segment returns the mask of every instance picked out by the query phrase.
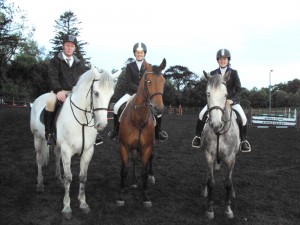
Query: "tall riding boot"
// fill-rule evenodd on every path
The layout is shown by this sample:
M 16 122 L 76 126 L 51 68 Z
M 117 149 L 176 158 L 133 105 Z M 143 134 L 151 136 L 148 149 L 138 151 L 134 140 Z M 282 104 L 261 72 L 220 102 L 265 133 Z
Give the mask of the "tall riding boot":
M 196 127 L 196 135 L 193 139 L 192 143 L 192 147 L 196 148 L 200 148 L 201 144 L 201 136 L 205 123 L 206 122 L 204 122 L 198 118 L 197 124 Z
M 161 131 L 161 125 L 162 117 L 155 117 L 156 119 L 155 134 L 155 138 L 158 140 L 164 141 L 168 139 L 168 135 L 165 131 Z
M 114 125 L 113 130 L 108 133 L 108 137 L 111 139 L 116 139 L 118 135 L 119 129 L 119 118 L 117 114 L 114 114 L 113 121 L 114 119 Z
M 249 152 L 251 151 L 251 147 L 250 144 L 247 140 L 247 136 L 248 130 L 247 124 L 245 125 L 241 128 L 241 140 L 240 151 L 243 152 Z
M 55 140 L 54 136 L 53 121 L 55 114 L 55 112 L 50 112 L 46 110 L 45 109 L 44 115 L 45 131 L 45 138 L 47 141 L 47 145 L 54 145 L 56 141 Z

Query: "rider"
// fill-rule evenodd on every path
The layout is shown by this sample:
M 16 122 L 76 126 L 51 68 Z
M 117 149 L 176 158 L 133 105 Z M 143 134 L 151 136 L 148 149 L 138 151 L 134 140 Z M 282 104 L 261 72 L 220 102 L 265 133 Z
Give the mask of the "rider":
M 125 95 L 121 98 L 118 101 L 114 106 L 114 130 L 110 131 L 108 135 L 110 139 L 114 139 L 117 137 L 119 129 L 118 112 L 120 108 L 124 103 L 128 101 L 131 96 L 136 93 L 141 79 L 145 71 L 143 66 L 144 58 L 147 52 L 147 48 L 145 44 L 140 42 L 141 43 L 136 43 L 133 47 L 133 52 L 136 60 L 132 62 L 127 64 L 126 69 L 125 81 L 127 90 Z M 156 139 L 163 141 L 167 140 L 168 136 L 165 131 L 161 131 L 161 127 L 162 115 L 158 115 L 160 116 L 156 116 L 156 121 L 157 123 L 155 129 L 155 135 Z
M 49 94 L 46 105 L 44 114 L 45 130 L 45 136 L 48 145 L 55 144 L 54 129 L 53 120 L 55 116 L 55 106 L 57 101 L 64 102 L 68 94 L 72 89 L 75 85 L 80 75 L 81 75 L 85 72 L 80 60 L 74 55 L 77 45 L 77 40 L 75 36 L 68 34 L 63 37 L 63 42 L 62 51 L 53 57 L 50 61 L 48 69 L 48 73 L 50 84 L 51 90 L 52 90 Z M 103 143 L 101 136 L 98 133 L 95 144 L 99 144 Z
M 230 72 L 230 77 L 226 84 L 228 93 L 227 99 L 227 103 L 229 103 L 232 107 L 234 109 L 238 112 L 238 123 L 240 127 L 241 138 L 241 142 L 240 151 L 243 152 L 251 152 L 251 147 L 247 139 L 247 118 L 242 108 L 239 103 L 242 91 L 240 80 L 237 71 L 232 69 L 230 66 L 231 54 L 227 49 L 221 49 L 217 52 L 216 59 L 220 67 L 210 73 L 212 75 L 220 74 L 224 76 L 226 72 Z M 207 115 L 207 104 L 201 111 L 197 122 L 196 131 L 196 135 L 192 142 L 192 147 L 200 148 L 201 144 L 201 135 L 208 116 Z

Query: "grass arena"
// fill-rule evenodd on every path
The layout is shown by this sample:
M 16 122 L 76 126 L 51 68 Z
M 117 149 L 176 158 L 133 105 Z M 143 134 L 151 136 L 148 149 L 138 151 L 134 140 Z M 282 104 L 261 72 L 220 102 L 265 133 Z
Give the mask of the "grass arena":
M 45 192 L 41 193 L 36 193 L 36 185 L 37 169 L 32 134 L 29 127 L 30 107 L 19 108 L 0 105 L 0 149 L 0 174 L 1 178 L 0 191 L 0 224 L 18 225 L 23 224 L 29 225 L 84 224 L 122 224 L 126 225 L 139 224 L 216 224 L 295 225 L 300 223 L 300 132 L 293 128 L 285 129 L 264 129 L 250 128 L 248 138 L 252 146 L 252 152 L 247 154 L 238 153 L 233 175 L 233 183 L 235 190 L 236 198 L 232 199 L 232 208 L 235 214 L 234 218 L 230 220 L 224 217 L 224 206 L 225 192 L 223 182 L 225 171 L 221 164 L 221 170 L 215 172 L 216 183 L 214 199 L 215 219 L 210 221 L 205 217 L 206 199 L 201 194 L 204 185 L 205 163 L 202 152 L 198 149 L 192 149 L 191 142 L 194 134 L 197 117 L 196 113 L 184 114 L 180 116 L 173 114 L 164 114 L 162 128 L 168 132 L 169 140 L 165 142 L 158 142 L 155 146 L 153 163 L 156 185 L 149 184 L 149 195 L 154 205 L 150 208 L 143 207 L 140 197 L 140 188 L 128 191 L 127 200 L 124 207 L 117 207 L 116 202 L 120 184 L 120 159 L 117 141 L 108 140 L 106 133 L 112 128 L 112 120 L 109 120 L 109 125 L 103 132 L 104 144 L 95 147 L 95 152 L 89 167 L 86 188 L 87 201 L 91 209 L 90 214 L 84 214 L 79 210 L 77 198 L 78 192 L 78 186 L 79 160 L 77 156 L 72 157 L 72 166 L 73 180 L 70 191 L 73 219 L 65 220 L 61 217 L 62 201 L 65 189 L 58 185 L 55 176 L 54 154 L 50 151 L 50 160 L 48 166 L 44 168 Z M 132 173 L 129 166 L 129 178 Z M 139 175 L 139 185 L 141 180 Z

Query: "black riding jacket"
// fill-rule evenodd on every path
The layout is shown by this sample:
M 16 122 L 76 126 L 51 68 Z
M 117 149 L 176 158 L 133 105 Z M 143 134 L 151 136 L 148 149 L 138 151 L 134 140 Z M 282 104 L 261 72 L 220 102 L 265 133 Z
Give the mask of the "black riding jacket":
M 50 85 L 51 91 L 52 89 L 54 93 L 60 92 L 58 91 L 64 90 L 71 91 L 73 87 L 74 86 L 75 86 L 77 82 L 79 77 L 85 72 L 83 67 L 80 62 L 80 61 L 77 57 L 73 55 L 74 60 L 72 66 L 70 67 L 64 59 L 62 53 L 60 53 L 54 57 L 50 60 L 50 63 L 48 69 L 48 74 Z
M 229 78 L 227 82 L 226 81 L 227 90 L 228 94 L 227 99 L 229 99 L 233 101 L 233 104 L 235 104 L 239 103 L 241 97 L 242 91 L 241 83 L 237 71 L 232 69 L 229 66 L 226 71 L 227 72 L 225 73 L 230 72 Z M 220 68 L 210 72 L 211 75 L 221 74 L 221 72 Z
M 126 93 L 130 94 L 131 95 L 136 93 L 139 85 L 139 83 L 145 71 L 143 63 L 140 70 L 139 71 L 138 67 L 135 61 L 128 64 L 127 63 L 126 70 L 125 80 L 126 84 Z

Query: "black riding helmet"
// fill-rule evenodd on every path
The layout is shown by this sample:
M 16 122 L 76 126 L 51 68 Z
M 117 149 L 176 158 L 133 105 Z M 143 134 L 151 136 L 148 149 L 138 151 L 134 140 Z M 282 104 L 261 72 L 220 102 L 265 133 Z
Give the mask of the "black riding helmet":
M 63 44 L 67 42 L 71 42 L 75 44 L 77 47 L 77 40 L 75 36 L 73 35 L 68 34 L 64 36 L 63 40 Z
M 147 51 L 147 48 L 145 44 L 141 42 L 137 43 L 133 46 L 133 53 L 138 50 L 139 51 L 144 51 L 144 52 L 146 56 Z
M 219 58 L 228 58 L 229 62 L 231 59 L 231 55 L 229 51 L 230 50 L 224 49 L 220 49 L 217 53 L 216 57 L 217 61 Z

